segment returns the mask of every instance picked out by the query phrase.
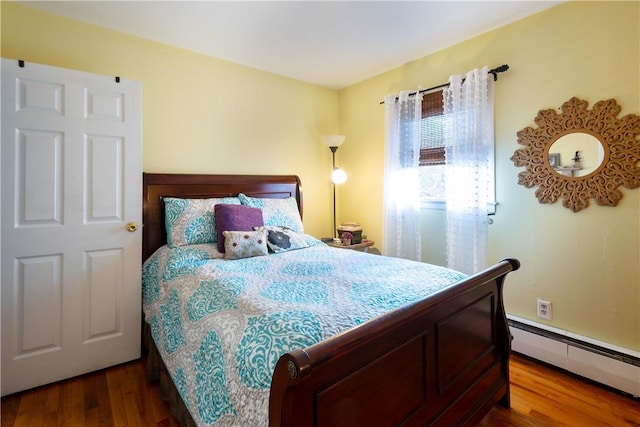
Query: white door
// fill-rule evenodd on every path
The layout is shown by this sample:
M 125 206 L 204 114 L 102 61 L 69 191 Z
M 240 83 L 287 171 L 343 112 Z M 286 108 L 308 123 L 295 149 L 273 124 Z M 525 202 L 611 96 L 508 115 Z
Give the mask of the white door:
M 141 83 L 31 63 L 20 66 L 16 60 L 2 59 L 1 224 L 1 394 L 5 395 L 138 358 L 140 354 L 141 298 L 140 284 L 141 256 L 141 231 L 127 231 L 127 223 L 141 223 Z

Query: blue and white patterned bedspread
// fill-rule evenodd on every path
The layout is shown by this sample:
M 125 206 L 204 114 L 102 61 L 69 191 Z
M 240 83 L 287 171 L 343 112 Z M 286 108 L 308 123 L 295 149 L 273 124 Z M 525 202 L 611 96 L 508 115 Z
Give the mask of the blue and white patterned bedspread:
M 460 280 L 465 275 L 441 267 L 399 259 L 328 247 L 318 240 L 307 235 L 312 247 L 277 254 L 237 260 L 224 260 L 213 245 L 194 245 L 170 249 L 163 246 L 143 264 L 143 295 L 145 319 L 151 328 L 153 338 L 173 380 L 196 423 L 201 426 L 266 426 L 271 375 L 280 356 L 287 352 L 306 347 L 350 328 L 383 313 L 438 291 Z

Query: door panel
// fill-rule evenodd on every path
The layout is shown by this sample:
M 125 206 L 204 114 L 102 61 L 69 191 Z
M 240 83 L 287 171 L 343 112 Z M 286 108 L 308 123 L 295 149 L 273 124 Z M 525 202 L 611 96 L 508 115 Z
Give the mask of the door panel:
M 14 292 L 17 298 L 14 305 L 16 309 L 16 323 L 17 336 L 21 338 L 16 352 L 18 357 L 27 357 L 31 354 L 59 350 L 61 343 L 62 281 L 62 256 L 54 255 L 23 258 L 15 260 L 15 281 Z
M 24 227 L 61 224 L 63 207 L 62 188 L 63 134 L 59 132 L 50 132 L 26 130 L 18 130 L 16 141 L 16 186 L 15 191 L 18 227 Z
M 85 188 L 85 218 L 88 223 L 104 221 L 123 221 L 124 195 L 123 180 L 124 168 L 123 148 L 124 142 L 120 136 L 87 135 L 85 144 L 86 160 L 85 169 L 86 173 L 85 180 L 87 184 Z
M 141 299 L 140 291 L 141 232 L 127 232 L 126 223 L 141 220 L 141 84 L 137 82 L 58 68 L 28 63 L 19 68 L 17 61 L 2 59 L 2 211 L 1 226 L 2 328 L 2 395 L 48 383 L 137 358 L 140 354 Z
M 93 251 L 85 253 L 85 258 L 88 281 L 87 300 L 85 304 L 87 320 L 85 334 L 85 340 L 101 338 L 111 335 L 121 334 L 122 330 L 118 314 L 119 305 L 118 296 L 122 291 L 123 251 L 119 249 Z

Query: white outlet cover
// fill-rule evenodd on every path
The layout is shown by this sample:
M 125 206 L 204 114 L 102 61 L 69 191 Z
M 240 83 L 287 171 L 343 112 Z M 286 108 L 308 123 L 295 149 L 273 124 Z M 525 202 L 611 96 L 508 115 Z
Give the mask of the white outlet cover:
M 537 301 L 537 317 L 540 318 L 550 320 L 552 317 L 552 306 L 551 302 L 539 299 Z

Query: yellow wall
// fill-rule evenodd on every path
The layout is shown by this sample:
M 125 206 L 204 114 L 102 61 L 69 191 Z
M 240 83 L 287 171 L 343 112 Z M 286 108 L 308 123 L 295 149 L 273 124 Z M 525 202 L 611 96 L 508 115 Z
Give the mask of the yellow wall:
M 16 59 L 141 81 L 143 88 L 143 170 L 147 172 L 177 173 L 298 174 L 303 182 L 305 231 L 318 236 L 330 234 L 332 218 L 330 212 L 332 200 L 330 178 L 331 152 L 320 140 L 320 135 L 338 133 L 338 95 L 336 91 L 209 57 L 188 51 L 72 20 L 13 3 L 2 2 L 2 57 Z
M 360 221 L 368 237 L 380 242 L 381 227 L 384 108 L 380 103 L 385 94 L 443 83 L 453 73 L 463 73 L 475 67 L 509 64 L 511 70 L 501 75 L 496 85 L 496 172 L 498 208 L 490 229 L 490 261 L 508 257 L 519 257 L 523 268 L 509 276 L 506 289 L 507 311 L 535 321 L 535 299 L 539 297 L 553 302 L 554 318 L 549 325 L 640 352 L 640 190 L 623 189 L 624 197 L 615 209 L 593 205 L 576 214 L 558 204 L 539 205 L 533 190 L 517 185 L 517 169 L 509 159 L 518 146 L 515 132 L 532 125 L 538 110 L 557 107 L 574 95 L 593 103 L 601 99 L 616 98 L 625 113 L 640 114 L 640 2 L 569 2 L 426 57 L 337 92 L 164 45 L 55 16 L 20 5 L 2 2 L 2 56 L 142 81 L 143 85 L 144 143 L 144 171 L 157 172 L 299 174 L 303 182 L 306 231 L 321 237 L 331 231 L 330 153 L 318 137 L 326 133 L 345 133 L 348 138 L 337 154 L 338 164 L 350 173 L 348 182 L 338 188 L 339 221 Z M 426 261 L 444 264 L 444 224 L 442 211 L 425 211 L 423 223 Z
M 382 179 L 384 127 L 384 106 L 379 104 L 385 95 L 404 89 L 433 86 L 446 82 L 450 74 L 462 74 L 473 68 L 509 64 L 509 71 L 500 75 L 495 87 L 497 213 L 490 228 L 490 261 L 494 262 L 506 257 L 518 257 L 523 268 L 509 276 L 505 292 L 507 310 L 512 314 L 640 352 L 640 189 L 622 189 L 623 199 L 617 207 L 600 207 L 593 203 L 585 210 L 575 214 L 558 203 L 551 205 L 538 203 L 533 191 L 517 184 L 517 174 L 525 168 L 516 168 L 509 159 L 518 147 L 516 132 L 528 126 L 535 126 L 533 120 L 540 109 L 556 108 L 573 96 L 587 100 L 590 106 L 602 99 L 615 98 L 622 107 L 622 114 L 640 114 L 640 2 L 568 2 L 436 53 L 340 91 L 340 128 L 349 138 L 342 149 L 341 165 L 350 173 L 349 181 L 340 188 L 341 219 L 360 220 L 369 236 L 378 241 L 381 235 Z M 425 261 L 444 264 L 444 216 L 442 211 L 424 211 Z M 553 321 L 536 319 L 536 297 L 553 303 Z

